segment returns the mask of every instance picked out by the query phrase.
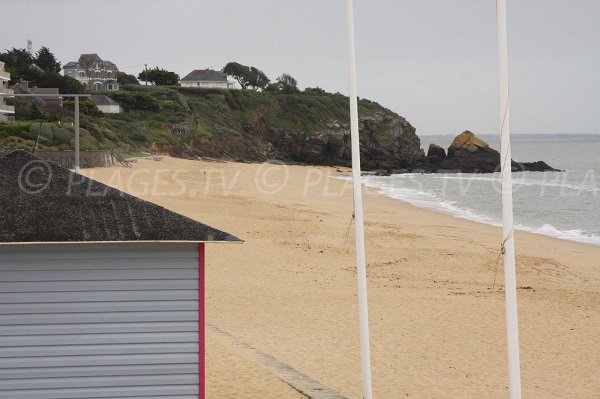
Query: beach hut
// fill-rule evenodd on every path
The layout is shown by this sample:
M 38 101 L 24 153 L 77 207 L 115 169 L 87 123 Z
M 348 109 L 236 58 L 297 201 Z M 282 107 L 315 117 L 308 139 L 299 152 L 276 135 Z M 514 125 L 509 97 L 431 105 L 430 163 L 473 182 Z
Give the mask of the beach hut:
M 79 398 L 204 398 L 204 248 L 206 243 L 240 241 L 233 236 L 54 165 L 23 151 L 13 151 L 0 157 L 0 398 Z

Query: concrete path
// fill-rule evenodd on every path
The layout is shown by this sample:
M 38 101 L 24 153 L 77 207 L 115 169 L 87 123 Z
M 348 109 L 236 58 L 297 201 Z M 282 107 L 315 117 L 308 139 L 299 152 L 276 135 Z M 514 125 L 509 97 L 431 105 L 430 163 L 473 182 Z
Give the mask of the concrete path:
M 206 323 L 207 330 L 226 338 L 233 344 L 244 349 L 263 367 L 278 378 L 303 395 L 311 399 L 349 399 L 339 393 L 280 361 L 221 329 L 213 325 Z

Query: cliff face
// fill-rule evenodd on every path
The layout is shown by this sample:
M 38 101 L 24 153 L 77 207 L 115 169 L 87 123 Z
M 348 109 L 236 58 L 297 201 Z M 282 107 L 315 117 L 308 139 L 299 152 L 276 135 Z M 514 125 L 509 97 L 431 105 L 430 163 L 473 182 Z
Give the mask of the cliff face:
M 249 161 L 263 161 L 270 159 L 310 164 L 351 166 L 351 138 L 349 125 L 340 123 L 334 120 L 315 131 L 306 131 L 267 125 L 262 117 L 254 126 L 248 126 L 244 135 L 221 135 L 210 138 L 204 138 L 192 151 L 197 155 L 213 157 L 227 157 L 238 160 Z M 417 162 L 423 161 L 425 156 L 413 126 L 402 117 L 386 115 L 382 111 L 359 119 L 361 163 L 363 170 L 409 168 Z
M 387 115 L 382 112 L 378 112 L 359 119 L 361 163 L 363 170 L 381 169 L 404 168 L 423 158 L 424 154 L 420 147 L 420 141 L 413 128 L 403 117 Z M 310 133 L 286 130 L 282 128 L 272 127 L 268 129 L 268 139 L 272 146 L 273 151 L 269 155 L 278 158 L 312 164 L 342 165 L 351 166 L 351 136 L 348 124 L 343 124 L 333 121 L 325 126 L 322 130 Z
M 351 139 L 349 123 L 340 120 L 349 121 L 347 98 L 340 100 L 338 95 L 326 95 L 322 97 L 303 98 L 297 95 L 289 96 L 281 95 L 272 102 L 261 102 L 261 106 L 249 108 L 247 104 L 244 111 L 254 113 L 254 121 L 243 125 L 241 134 L 220 134 L 209 137 L 202 137 L 198 143 L 189 149 L 193 155 L 216 157 L 226 157 L 237 160 L 250 161 L 263 161 L 270 159 L 310 164 L 351 166 Z M 359 120 L 361 161 L 363 170 L 408 168 L 425 160 L 425 156 L 414 128 L 406 119 L 374 103 L 362 101 Z M 235 105 L 228 111 L 236 112 Z M 238 97 L 247 93 L 237 93 Z

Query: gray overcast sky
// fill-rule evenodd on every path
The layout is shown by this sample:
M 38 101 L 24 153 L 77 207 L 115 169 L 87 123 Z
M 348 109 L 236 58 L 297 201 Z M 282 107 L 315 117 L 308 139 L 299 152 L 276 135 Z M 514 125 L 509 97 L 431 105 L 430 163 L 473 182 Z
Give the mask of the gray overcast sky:
M 331 91 L 348 92 L 345 8 L 345 0 L 101 0 L 0 0 L 4 12 L 0 30 L 0 49 L 26 46 L 26 38 L 32 38 L 35 51 L 43 45 L 50 48 L 62 63 L 77 59 L 80 53 L 95 53 L 114 62 L 124 71 L 137 74 L 145 63 L 173 70 L 183 76 L 193 69 L 208 67 L 219 69 L 231 60 L 259 67 L 272 79 L 284 72 L 294 76 L 302 87 L 319 86 Z M 355 0 L 355 9 L 360 96 L 374 100 L 404 116 L 416 127 L 419 134 L 456 134 L 465 129 L 481 133 L 498 133 L 498 99 L 495 0 Z M 509 61 L 511 92 L 511 131 L 531 133 L 600 133 L 600 0 L 508 0 Z

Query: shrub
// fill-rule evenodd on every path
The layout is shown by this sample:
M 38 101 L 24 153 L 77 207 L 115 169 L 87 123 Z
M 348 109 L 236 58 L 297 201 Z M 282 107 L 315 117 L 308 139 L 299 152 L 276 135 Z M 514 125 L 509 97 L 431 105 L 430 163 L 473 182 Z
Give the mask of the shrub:
M 154 111 L 155 112 L 160 110 L 160 106 L 157 100 L 153 97 L 146 93 L 141 92 L 119 91 L 120 92 L 111 93 L 111 97 L 117 101 L 127 112 L 134 110 Z

